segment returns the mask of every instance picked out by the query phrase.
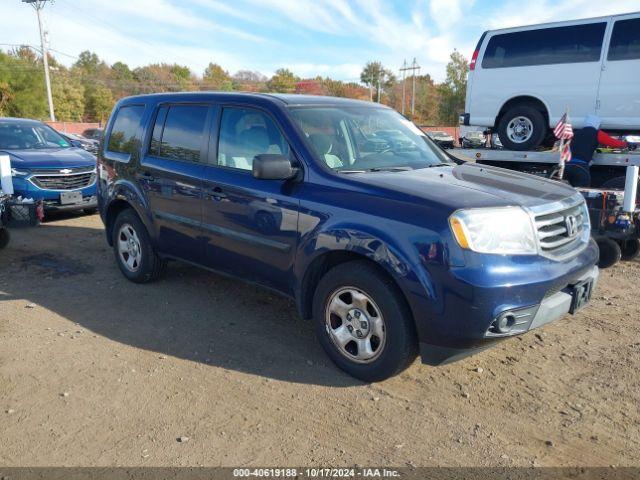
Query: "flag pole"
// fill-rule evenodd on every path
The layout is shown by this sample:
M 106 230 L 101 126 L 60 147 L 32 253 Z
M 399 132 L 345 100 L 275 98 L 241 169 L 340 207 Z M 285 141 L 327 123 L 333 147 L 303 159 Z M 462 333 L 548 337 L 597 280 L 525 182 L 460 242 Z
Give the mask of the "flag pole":
M 558 181 L 562 181 L 564 175 L 565 167 L 565 163 L 563 153 L 566 141 L 565 135 L 563 133 L 559 150 L 559 160 Z M 569 108 L 567 104 L 565 112 L 565 126 L 569 121 Z

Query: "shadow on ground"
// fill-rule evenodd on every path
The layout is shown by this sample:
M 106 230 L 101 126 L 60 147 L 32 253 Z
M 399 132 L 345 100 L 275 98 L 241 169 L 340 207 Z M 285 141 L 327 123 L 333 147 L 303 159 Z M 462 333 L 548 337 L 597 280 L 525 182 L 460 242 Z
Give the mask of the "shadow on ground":
M 40 228 L 14 230 L 11 245 L 0 254 L 0 264 L 5 275 L 0 279 L 0 300 L 24 300 L 26 304 L 33 303 L 110 340 L 156 353 L 160 356 L 171 356 L 208 365 L 286 381 L 343 387 L 360 383 L 338 370 L 327 358 L 315 338 L 311 323 L 299 319 L 292 301 L 257 287 L 176 262 L 170 263 L 165 276 L 157 282 L 139 286 L 126 280 L 118 270 L 102 229 L 84 227 L 100 225 L 97 218 L 82 219 L 67 213 L 50 217 Z M 78 327 L 69 324 L 70 331 Z

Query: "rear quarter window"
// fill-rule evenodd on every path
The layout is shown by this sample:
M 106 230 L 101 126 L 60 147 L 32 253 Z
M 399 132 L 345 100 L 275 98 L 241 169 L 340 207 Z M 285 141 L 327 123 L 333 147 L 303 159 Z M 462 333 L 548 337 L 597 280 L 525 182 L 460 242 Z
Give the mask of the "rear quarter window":
M 111 152 L 126 154 L 130 154 L 134 152 L 137 147 L 139 142 L 138 133 L 141 119 L 144 113 L 144 105 L 127 105 L 118 109 L 109 137 L 107 144 L 107 150 Z
M 495 35 L 489 39 L 482 61 L 482 69 L 501 68 L 554 64 L 593 62 L 599 61 L 601 52 L 606 23 L 596 23 L 521 31 Z
M 640 18 L 635 19 L 619 20 L 615 22 L 611 39 L 607 60 L 612 61 L 625 60 L 640 59 Z

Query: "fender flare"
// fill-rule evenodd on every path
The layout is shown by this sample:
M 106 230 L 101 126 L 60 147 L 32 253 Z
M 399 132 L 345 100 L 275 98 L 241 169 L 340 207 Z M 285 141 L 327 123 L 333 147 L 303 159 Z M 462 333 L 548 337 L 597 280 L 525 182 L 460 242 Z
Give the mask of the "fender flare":
M 436 287 L 427 269 L 422 265 L 418 250 L 407 241 L 406 246 L 397 245 L 391 237 L 383 231 L 371 226 L 351 225 L 334 225 L 329 228 L 316 232 L 301 240 L 294 268 L 296 286 L 294 294 L 297 308 L 303 318 L 309 318 L 308 312 L 310 311 L 309 299 L 313 297 L 313 287 L 323 272 L 321 269 L 318 278 L 313 278 L 317 268 L 323 264 L 323 259 L 328 258 L 337 252 L 347 254 L 348 259 L 363 257 L 373 262 L 385 271 L 394 281 L 403 295 L 412 312 L 417 330 L 421 330 L 421 324 L 416 320 L 420 317 L 419 304 L 415 300 L 416 296 L 435 299 Z
M 146 198 L 139 186 L 132 182 L 127 180 L 118 180 L 110 186 L 108 194 L 108 200 L 105 206 L 105 230 L 109 244 L 112 245 L 111 229 L 115 218 L 113 206 L 118 203 L 124 202 L 135 211 L 147 230 L 153 244 L 155 245 L 155 232 L 153 218 Z

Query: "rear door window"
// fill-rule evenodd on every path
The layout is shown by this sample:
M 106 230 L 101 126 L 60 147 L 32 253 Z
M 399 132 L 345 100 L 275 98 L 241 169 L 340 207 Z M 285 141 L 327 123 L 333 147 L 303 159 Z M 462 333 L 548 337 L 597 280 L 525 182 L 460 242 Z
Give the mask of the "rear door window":
M 489 41 L 482 60 L 482 68 L 501 68 L 553 64 L 592 62 L 599 61 L 601 52 L 606 23 L 598 23 L 530 30 L 494 35 Z
M 612 61 L 625 60 L 640 59 L 640 18 L 635 19 L 619 20 L 615 22 L 611 39 L 607 60 Z
M 153 130 L 149 151 L 151 155 L 165 158 L 196 162 L 200 162 L 206 139 L 205 134 L 205 128 L 209 107 L 205 105 L 172 105 L 161 107 L 158 111 Z
M 138 143 L 138 131 L 145 106 L 141 105 L 128 105 L 122 107 L 117 111 L 108 142 L 107 149 L 112 152 L 126 154 L 130 154 L 134 152 Z

